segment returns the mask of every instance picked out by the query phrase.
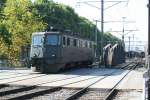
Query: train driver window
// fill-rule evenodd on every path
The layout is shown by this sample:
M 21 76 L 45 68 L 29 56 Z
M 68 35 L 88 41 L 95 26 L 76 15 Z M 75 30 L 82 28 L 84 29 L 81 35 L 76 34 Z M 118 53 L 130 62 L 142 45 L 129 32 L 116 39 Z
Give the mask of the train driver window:
M 70 38 L 67 38 L 67 46 L 71 45 L 70 44 Z
M 51 45 L 55 46 L 60 44 L 59 41 L 59 36 L 57 35 L 47 35 L 46 43 L 47 45 Z
M 32 45 L 43 45 L 43 36 L 41 35 L 34 35 L 32 41 Z

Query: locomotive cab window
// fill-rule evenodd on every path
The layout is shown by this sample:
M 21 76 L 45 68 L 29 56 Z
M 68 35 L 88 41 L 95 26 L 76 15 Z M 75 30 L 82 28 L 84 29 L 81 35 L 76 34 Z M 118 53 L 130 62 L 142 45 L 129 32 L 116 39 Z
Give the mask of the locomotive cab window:
M 55 46 L 60 44 L 59 41 L 59 36 L 57 35 L 47 35 L 46 40 L 46 44 L 49 45 Z
M 44 39 L 43 41 L 43 36 L 41 35 L 34 35 L 32 41 L 32 45 L 43 45 Z

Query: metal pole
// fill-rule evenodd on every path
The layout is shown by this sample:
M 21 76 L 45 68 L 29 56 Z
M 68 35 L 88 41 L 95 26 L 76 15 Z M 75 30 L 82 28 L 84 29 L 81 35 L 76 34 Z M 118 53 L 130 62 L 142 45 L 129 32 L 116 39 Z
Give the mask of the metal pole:
M 147 90 L 148 100 L 150 99 L 150 57 L 149 59 L 150 52 L 150 0 L 149 0 L 148 5 L 148 77 L 147 86 L 148 90 L 147 88 L 148 92 Z
M 149 0 L 148 9 L 148 55 L 150 55 L 150 0 Z
M 124 39 L 125 31 L 124 26 L 125 18 L 127 17 L 122 17 L 123 19 L 123 26 L 122 35 L 122 39 L 124 45 Z
M 101 37 L 101 64 L 103 61 L 102 57 L 103 53 L 103 40 L 104 26 L 104 0 L 101 0 L 101 34 L 102 32 Z
M 134 33 L 133 35 L 133 41 L 132 46 L 133 44 L 132 50 L 136 50 L 134 47 L 136 42 L 134 40 Z
M 95 20 L 96 24 L 95 33 L 95 40 L 96 44 L 95 53 L 95 58 L 97 58 L 97 20 Z
M 129 38 L 129 46 L 128 50 L 129 54 L 129 59 L 130 57 L 130 35 Z
M 148 55 L 150 55 L 150 0 L 149 0 L 148 5 Z

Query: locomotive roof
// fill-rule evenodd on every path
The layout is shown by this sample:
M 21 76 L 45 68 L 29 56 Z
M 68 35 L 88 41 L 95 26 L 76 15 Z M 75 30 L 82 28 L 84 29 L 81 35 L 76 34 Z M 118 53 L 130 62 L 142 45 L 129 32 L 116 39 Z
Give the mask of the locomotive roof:
M 85 38 L 83 38 L 79 36 L 75 35 L 71 33 L 62 32 L 58 31 L 51 31 L 49 32 L 35 32 L 31 35 L 38 35 L 51 34 L 61 34 L 66 35 L 72 37 L 78 38 L 79 39 L 83 39 L 88 41 L 92 41 L 92 40 Z M 93 42 L 94 42 L 94 41 L 93 40 Z
M 34 32 L 33 35 L 36 34 L 42 35 L 43 34 L 59 34 L 61 32 L 56 32 L 50 31 L 52 32 Z

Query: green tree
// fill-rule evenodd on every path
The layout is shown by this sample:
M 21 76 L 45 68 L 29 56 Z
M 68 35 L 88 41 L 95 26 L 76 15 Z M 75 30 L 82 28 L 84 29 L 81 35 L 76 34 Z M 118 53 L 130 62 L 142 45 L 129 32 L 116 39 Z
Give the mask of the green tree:
M 1 30 L 1 34 L 7 35 L 8 36 L 8 32 L 11 37 L 4 37 L 7 40 L 11 40 L 11 45 L 8 46 L 10 47 L 5 47 L 7 46 L 3 45 L 3 48 L 0 48 L 1 49 L 8 48 L 4 51 L 6 52 L 0 52 L 6 55 L 7 57 L 13 61 L 14 60 L 17 58 L 19 58 L 19 55 L 20 47 L 25 45 L 30 44 L 31 38 L 31 34 L 36 31 L 40 31 L 44 30 L 46 25 L 41 19 L 41 17 L 35 15 L 35 9 L 32 9 L 32 2 L 29 0 L 7 0 L 6 4 L 6 8 L 5 6 L 3 13 L 7 19 L 6 19 L 1 22 L 5 25 L 0 26 L 6 29 Z M 1 42 L 3 42 L 2 40 Z
M 0 0 L 0 19 L 4 18 L 4 17 L 3 13 L 2 15 L 4 7 L 6 2 L 6 0 Z
M 0 55 L 4 56 L 13 61 L 19 58 L 19 54 L 21 46 L 27 45 L 30 44 L 31 40 L 31 35 L 33 32 L 40 31 L 45 31 L 45 30 L 49 31 L 51 27 L 62 30 L 69 30 L 76 33 L 79 33 L 80 36 L 90 39 L 94 41 L 95 39 L 95 26 L 92 22 L 87 19 L 83 17 L 78 16 L 75 12 L 73 8 L 70 7 L 63 4 L 59 4 L 55 3 L 51 0 L 35 0 L 33 4 L 30 0 L 0 0 L 0 4 L 3 4 L 0 8 Z M 109 33 L 104 33 L 103 39 L 104 41 L 104 45 L 109 41 L 113 42 L 118 41 L 120 40 Z M 98 29 L 98 44 L 101 40 L 101 33 Z M 101 47 L 99 45 L 99 51 Z

